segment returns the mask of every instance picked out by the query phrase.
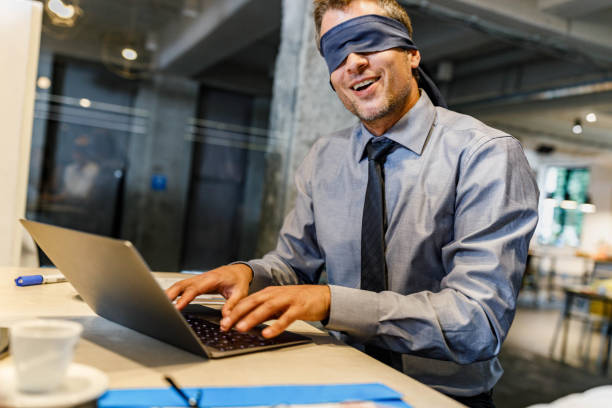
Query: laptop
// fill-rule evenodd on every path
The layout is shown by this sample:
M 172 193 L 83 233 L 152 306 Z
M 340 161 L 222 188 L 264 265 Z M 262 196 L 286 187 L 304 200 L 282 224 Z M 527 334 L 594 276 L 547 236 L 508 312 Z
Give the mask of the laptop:
M 234 330 L 223 332 L 219 329 L 220 311 L 201 305 L 189 305 L 182 311 L 178 311 L 155 279 L 146 263 L 131 242 L 91 234 L 32 221 L 21 219 L 22 224 L 40 247 L 74 287 L 82 298 L 99 316 L 202 357 L 219 358 L 311 342 L 308 337 L 286 331 L 272 339 L 264 339 L 260 332 L 266 325 L 260 325 L 245 333 Z

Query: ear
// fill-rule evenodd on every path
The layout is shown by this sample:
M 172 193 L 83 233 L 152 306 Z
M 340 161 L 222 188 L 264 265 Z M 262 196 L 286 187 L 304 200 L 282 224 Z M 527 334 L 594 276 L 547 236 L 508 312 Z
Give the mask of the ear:
M 417 50 L 408 50 L 408 51 L 410 55 L 410 64 L 411 68 L 415 69 L 418 68 L 419 64 L 420 64 L 421 56 L 420 52 Z

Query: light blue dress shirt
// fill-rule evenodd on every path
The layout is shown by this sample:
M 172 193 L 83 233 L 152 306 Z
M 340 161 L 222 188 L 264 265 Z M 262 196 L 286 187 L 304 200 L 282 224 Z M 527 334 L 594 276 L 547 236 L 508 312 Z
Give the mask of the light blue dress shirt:
M 373 137 L 362 124 L 318 139 L 296 174 L 297 193 L 295 207 L 285 219 L 276 249 L 260 259 L 247 262 L 254 272 L 251 292 L 268 285 L 317 283 L 322 271 L 326 270 L 331 291 L 330 317 L 326 328 L 340 332 L 350 344 L 370 343 L 402 353 L 404 373 L 447 394 L 467 396 L 490 390 L 504 372 L 496 357 L 513 320 L 517 296 L 525 266 L 529 242 L 537 222 L 538 189 L 531 169 L 517 140 L 468 116 L 434 106 L 423 91 L 416 105 L 384 135 L 401 145 L 389 154 L 384 166 L 388 229 L 385 236 L 389 291 L 378 293 L 360 290 L 361 226 L 368 167 L 365 145 Z

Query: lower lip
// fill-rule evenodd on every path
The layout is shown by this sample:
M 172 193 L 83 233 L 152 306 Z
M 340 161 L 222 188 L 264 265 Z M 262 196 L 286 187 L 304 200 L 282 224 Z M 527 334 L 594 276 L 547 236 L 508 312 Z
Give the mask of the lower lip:
M 379 81 L 379 80 L 375 81 L 371 85 L 364 89 L 359 91 L 355 90 L 353 90 L 353 92 L 356 96 L 361 97 L 366 97 L 373 93 L 374 89 L 377 85 Z

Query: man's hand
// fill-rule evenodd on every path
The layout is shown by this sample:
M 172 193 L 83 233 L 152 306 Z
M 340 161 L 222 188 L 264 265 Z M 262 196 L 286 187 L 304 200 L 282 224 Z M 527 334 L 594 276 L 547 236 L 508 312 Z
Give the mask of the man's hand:
M 172 301 L 180 295 L 180 297 L 176 304 L 177 309 L 181 310 L 186 306 L 196 297 L 201 294 L 214 292 L 219 293 L 226 298 L 226 302 L 222 310 L 224 316 L 228 315 L 231 311 L 235 304 L 248 295 L 249 285 L 254 274 L 246 264 L 235 264 L 220 267 L 202 274 L 177 282 L 166 290 L 167 297 Z
M 289 285 L 287 286 L 270 286 L 239 301 L 221 321 L 221 329 L 227 331 L 234 326 L 238 331 L 245 332 L 258 324 L 271 319 L 278 319 L 261 332 L 265 338 L 271 338 L 277 336 L 296 320 L 320 321 L 326 319 L 329 314 L 331 294 L 328 285 Z

